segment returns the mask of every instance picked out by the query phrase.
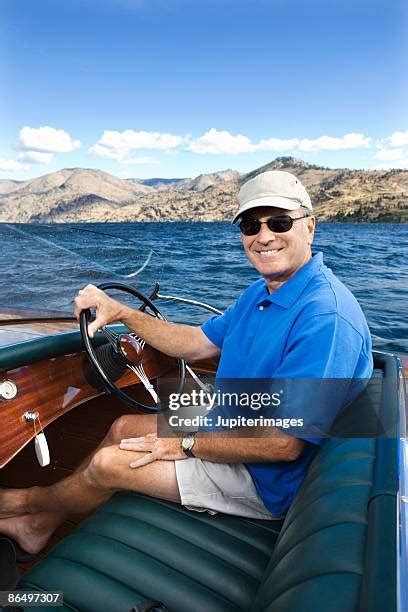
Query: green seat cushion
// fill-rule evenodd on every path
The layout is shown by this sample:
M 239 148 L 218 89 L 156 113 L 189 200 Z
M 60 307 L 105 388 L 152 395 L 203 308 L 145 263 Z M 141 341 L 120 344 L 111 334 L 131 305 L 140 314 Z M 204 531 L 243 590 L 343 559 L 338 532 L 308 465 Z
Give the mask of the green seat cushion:
M 278 521 L 254 521 L 223 515 L 212 516 L 187 510 L 178 505 L 129 493 L 123 493 L 115 496 L 93 516 L 82 523 L 76 531 L 56 546 L 46 559 L 32 569 L 21 581 L 19 588 L 38 590 L 64 590 L 66 609 L 97 612 L 104 610 L 123 612 L 144 599 L 160 599 L 172 610 L 179 612 L 221 612 L 247 610 L 254 599 L 267 566 L 282 523 Z

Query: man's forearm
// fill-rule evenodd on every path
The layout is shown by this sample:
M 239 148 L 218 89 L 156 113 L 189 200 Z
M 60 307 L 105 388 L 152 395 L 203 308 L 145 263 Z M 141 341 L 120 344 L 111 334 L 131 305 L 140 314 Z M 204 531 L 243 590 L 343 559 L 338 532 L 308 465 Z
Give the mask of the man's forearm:
M 177 324 L 164 321 L 145 313 L 132 309 L 112 298 L 95 286 L 90 284 L 78 292 L 75 301 L 74 315 L 79 319 L 80 315 L 83 310 L 91 308 L 95 309 L 95 318 L 88 326 L 88 332 L 91 338 L 97 330 L 112 322 L 121 321 L 153 347 L 170 356 L 191 360 L 207 358 L 219 354 L 219 350 L 206 336 L 199 327 Z
M 241 437 L 244 433 L 241 429 L 227 432 L 222 431 L 216 432 L 199 432 L 196 436 L 193 450 L 196 457 L 202 459 L 219 463 L 266 463 L 282 461 L 293 461 L 299 457 L 304 447 L 304 442 L 294 437 L 285 435 L 278 430 L 270 431 L 261 437 Z
M 146 341 L 151 346 L 170 356 L 191 360 L 208 357 L 212 356 L 213 352 L 209 343 L 207 352 L 200 328 L 192 326 L 168 322 L 124 306 L 120 318 L 123 323 Z

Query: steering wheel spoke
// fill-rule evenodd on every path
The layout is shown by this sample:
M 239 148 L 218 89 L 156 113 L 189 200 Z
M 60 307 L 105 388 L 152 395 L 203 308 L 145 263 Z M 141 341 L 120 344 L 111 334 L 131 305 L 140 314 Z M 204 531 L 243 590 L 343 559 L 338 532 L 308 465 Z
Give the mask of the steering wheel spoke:
M 145 388 L 149 393 L 152 397 L 156 405 L 159 404 L 159 398 L 153 385 L 150 381 L 145 372 L 142 364 L 138 365 L 139 366 L 134 366 L 127 364 L 127 367 L 138 376 L 139 379 L 142 383 Z
M 129 406 L 138 410 L 156 413 L 167 408 L 160 405 L 160 399 L 143 366 L 143 353 L 146 342 L 134 332 L 123 333 L 119 334 L 106 326 L 99 330 L 113 348 L 116 359 L 120 360 L 122 364 L 135 373 L 142 384 L 154 401 L 154 406 L 147 405 L 139 402 L 117 386 L 113 380 L 106 363 L 99 358 L 93 346 L 88 333 L 88 324 L 90 316 L 90 310 L 85 310 L 80 313 L 80 330 L 88 357 L 100 376 L 108 390 L 116 395 Z M 162 320 L 167 320 L 151 299 L 129 286 L 121 283 L 109 282 L 101 284 L 97 287 L 104 291 L 111 289 L 124 291 L 140 300 L 144 306 L 149 308 L 155 317 Z M 179 383 L 177 392 L 181 392 L 184 386 L 186 366 L 184 360 L 178 360 L 179 376 Z
M 98 330 L 108 341 L 112 346 L 114 348 L 115 352 L 119 352 L 119 342 L 120 334 L 118 334 L 106 326 L 104 326 Z
M 142 349 L 143 349 L 146 343 L 145 340 L 144 340 L 134 332 L 131 332 L 130 335 L 138 342 Z

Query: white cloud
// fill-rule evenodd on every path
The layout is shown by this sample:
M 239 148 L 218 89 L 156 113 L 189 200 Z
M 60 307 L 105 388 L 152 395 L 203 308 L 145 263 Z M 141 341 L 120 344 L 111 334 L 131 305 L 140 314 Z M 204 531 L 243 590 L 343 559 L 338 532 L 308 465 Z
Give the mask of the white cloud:
M 256 146 L 256 150 L 285 151 L 292 150 L 296 149 L 299 144 L 299 139 L 295 138 L 291 139 L 269 138 L 260 141 Z
M 408 131 L 402 132 L 403 131 L 398 131 L 393 133 L 389 139 L 387 139 L 387 144 L 392 147 L 402 147 L 408 145 Z
M 313 140 L 309 139 L 300 139 L 296 138 L 286 139 L 275 138 L 263 139 L 256 143 L 251 142 L 249 138 L 241 134 L 233 135 L 227 131 L 219 131 L 212 127 L 209 131 L 190 143 L 188 149 L 196 153 L 207 154 L 230 154 L 251 153 L 257 151 L 274 151 L 278 152 L 295 151 L 308 151 L 335 150 L 353 149 L 363 147 L 368 147 L 372 145 L 371 139 L 359 133 L 350 133 L 340 137 L 331 137 L 325 135 Z
M 141 131 L 137 132 L 130 130 L 126 130 L 123 132 L 105 130 L 102 137 L 98 143 L 104 146 L 114 148 L 141 149 L 159 149 L 164 150 L 173 148 L 179 146 L 183 139 L 179 136 L 165 133 Z
M 400 148 L 398 149 L 381 149 L 373 156 L 377 159 L 386 161 L 399 160 L 404 158 L 405 154 L 404 149 Z
M 164 151 L 176 148 L 185 140 L 179 136 L 171 134 L 156 132 L 126 130 L 121 132 L 110 130 L 105 130 L 102 136 L 96 144 L 89 148 L 88 153 L 108 159 L 116 160 L 125 163 L 139 163 L 137 162 L 130 162 L 127 160 L 136 158 L 128 158 L 133 150 L 143 149 L 160 150 Z
M 46 165 L 51 163 L 53 159 L 53 154 L 49 153 L 34 151 L 24 151 L 18 154 L 18 159 L 19 161 Z
M 80 141 L 72 139 L 70 135 L 63 130 L 59 130 L 49 126 L 45 126 L 37 128 L 33 128 L 25 126 L 20 131 L 17 144 L 17 148 L 24 151 L 33 151 L 47 153 L 64 153 L 73 151 L 81 146 Z
M 192 141 L 188 148 L 192 152 L 203 154 L 236 154 L 253 152 L 255 149 L 249 138 L 240 134 L 234 135 L 225 130 L 220 131 L 212 128 L 197 139 Z
M 101 145 L 97 143 L 88 149 L 88 153 L 107 159 L 116 160 L 120 161 L 126 153 L 122 151 Z
M 315 139 L 297 139 L 299 138 L 286 139 L 272 138 L 260 141 L 255 147 L 256 150 L 291 151 L 295 150 L 305 152 L 327 150 L 338 150 L 351 149 L 370 146 L 372 143 L 370 138 L 366 137 L 362 134 L 356 133 L 350 133 L 340 137 L 333 137 L 325 135 L 319 137 Z
M 366 137 L 362 134 L 358 133 L 349 133 L 340 138 L 327 136 L 325 135 L 313 140 L 306 139 L 302 139 L 299 143 L 298 147 L 299 151 L 309 151 L 332 150 L 336 150 L 353 149 L 363 147 L 369 147 L 372 143 L 371 138 Z
M 9 172 L 14 172 L 18 171 L 27 170 L 27 166 L 24 164 L 19 162 L 19 161 L 4 159 L 5 158 L 0 158 L 0 171 Z

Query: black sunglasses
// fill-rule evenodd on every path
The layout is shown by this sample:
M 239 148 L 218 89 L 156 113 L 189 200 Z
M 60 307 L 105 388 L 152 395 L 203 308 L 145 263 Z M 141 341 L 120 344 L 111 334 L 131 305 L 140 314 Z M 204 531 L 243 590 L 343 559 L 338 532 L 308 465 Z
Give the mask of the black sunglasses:
M 239 226 L 242 235 L 251 236 L 258 234 L 261 228 L 262 224 L 266 224 L 271 231 L 275 233 L 283 233 L 288 231 L 292 228 L 294 221 L 306 218 L 310 216 L 308 214 L 301 217 L 293 218 L 288 215 L 275 216 L 270 218 L 266 221 L 261 221 L 254 218 L 245 218 L 240 221 Z

